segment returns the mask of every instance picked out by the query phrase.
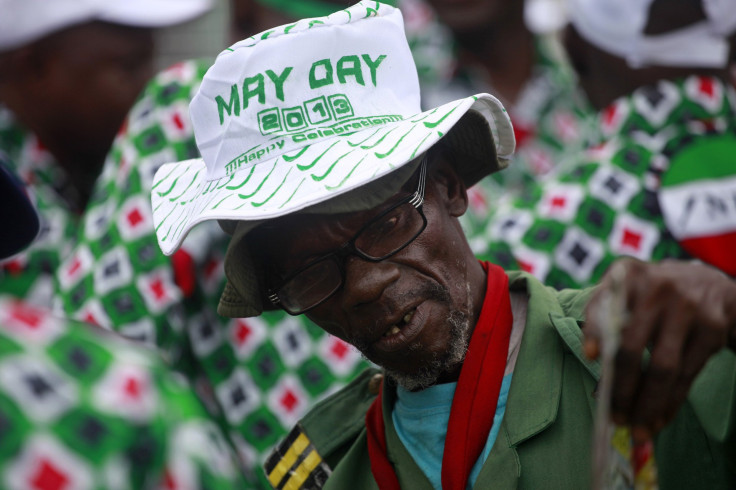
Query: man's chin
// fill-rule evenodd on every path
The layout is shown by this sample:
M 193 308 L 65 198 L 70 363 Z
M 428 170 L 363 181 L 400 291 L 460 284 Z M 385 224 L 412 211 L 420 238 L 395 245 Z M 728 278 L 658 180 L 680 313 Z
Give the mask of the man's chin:
M 443 377 L 444 371 L 441 367 L 432 365 L 426 368 L 417 373 L 406 373 L 384 368 L 385 375 L 392 380 L 398 385 L 409 391 L 417 391 L 422 390 L 436 384 Z
M 413 372 L 409 373 L 382 366 L 386 375 L 408 391 L 416 391 L 424 389 L 440 382 L 456 381 L 468 347 L 470 330 L 467 316 L 455 309 L 447 320 L 450 332 L 450 339 L 448 343 L 448 349 L 441 354 L 436 354 L 430 359 L 424 362 L 424 366 Z

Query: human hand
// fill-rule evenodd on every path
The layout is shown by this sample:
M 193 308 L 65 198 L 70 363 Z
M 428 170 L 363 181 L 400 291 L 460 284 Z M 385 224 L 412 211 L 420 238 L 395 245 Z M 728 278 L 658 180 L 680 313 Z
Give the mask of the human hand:
M 727 345 L 736 346 L 736 283 L 718 270 L 706 265 L 672 261 L 655 264 L 629 259 L 621 259 L 604 278 L 588 304 L 584 330 L 586 355 L 590 358 L 598 358 L 602 347 L 603 333 L 599 311 L 603 307 L 605 295 L 615 289 L 625 296 L 621 299 L 627 310 L 623 315 L 619 348 L 615 355 L 613 384 L 611 392 L 611 417 L 618 425 L 629 425 L 635 442 L 644 442 L 671 421 L 684 401 L 695 378 L 712 355 Z M 648 364 L 643 363 L 643 355 L 646 348 L 652 353 Z

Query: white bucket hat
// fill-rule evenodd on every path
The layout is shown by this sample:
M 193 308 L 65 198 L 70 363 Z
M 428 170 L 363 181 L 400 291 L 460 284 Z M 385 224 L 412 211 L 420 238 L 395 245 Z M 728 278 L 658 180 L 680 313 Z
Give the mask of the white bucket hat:
M 657 35 L 648 35 L 644 33 L 648 21 L 653 0 L 569 0 L 568 13 L 575 28 L 589 42 L 603 50 L 626 60 L 628 65 L 633 68 L 656 66 L 724 68 L 728 62 L 729 50 L 728 38 L 736 28 L 736 2 L 732 0 L 701 0 L 705 18 L 687 26 Z
M 297 212 L 337 212 L 334 198 L 373 183 L 408 166 L 451 131 L 461 119 L 481 121 L 459 136 L 453 133 L 447 139 L 462 158 L 458 170 L 468 187 L 492 172 L 507 166 L 516 144 L 508 115 L 499 101 L 489 94 L 478 94 L 422 113 L 416 69 L 404 33 L 401 11 L 383 3 L 364 1 L 323 18 L 306 19 L 270 30 L 242 41 L 222 52 L 209 70 L 189 107 L 196 139 L 203 158 L 163 165 L 155 175 L 152 191 L 153 218 L 160 247 L 167 256 L 176 251 L 191 228 L 204 220 L 218 220 L 232 233 L 237 222 L 239 238 L 260 222 Z M 263 309 L 257 296 L 260 280 L 244 277 L 239 270 L 237 280 L 231 280 L 220 303 L 220 313 L 229 316 L 253 316 Z M 350 208 L 355 191 L 339 205 L 340 212 Z
M 168 26 L 184 22 L 206 12 L 211 7 L 211 0 L 0 0 L 0 51 L 7 50 L 32 42 L 54 32 L 73 25 L 96 20 L 122 25 L 151 28 Z

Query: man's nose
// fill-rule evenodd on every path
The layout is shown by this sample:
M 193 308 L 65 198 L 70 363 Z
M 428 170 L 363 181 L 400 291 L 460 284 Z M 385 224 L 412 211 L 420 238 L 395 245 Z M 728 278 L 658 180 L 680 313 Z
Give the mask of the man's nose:
M 345 282 L 343 286 L 343 301 L 346 308 L 352 309 L 366 303 L 370 303 L 379 299 L 387 287 L 399 278 L 399 267 L 389 259 L 379 262 L 371 262 L 354 255 L 350 255 L 344 259 L 345 277 Z

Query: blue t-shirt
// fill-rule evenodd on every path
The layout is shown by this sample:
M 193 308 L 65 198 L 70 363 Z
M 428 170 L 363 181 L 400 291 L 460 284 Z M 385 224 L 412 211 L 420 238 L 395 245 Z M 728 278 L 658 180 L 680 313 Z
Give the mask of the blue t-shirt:
M 457 383 L 447 383 L 433 386 L 417 392 L 410 392 L 398 386 L 397 399 L 392 414 L 393 423 L 400 439 L 417 464 L 427 477 L 435 489 L 441 490 L 441 468 L 446 434 L 453 398 Z M 482 466 L 490 452 L 497 437 L 505 410 L 512 373 L 504 375 L 500 391 L 492 427 L 483 450 L 473 467 L 468 482 L 468 489 L 474 484 Z

